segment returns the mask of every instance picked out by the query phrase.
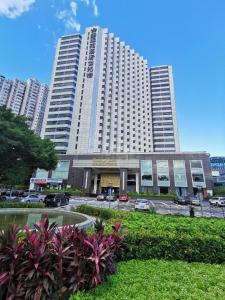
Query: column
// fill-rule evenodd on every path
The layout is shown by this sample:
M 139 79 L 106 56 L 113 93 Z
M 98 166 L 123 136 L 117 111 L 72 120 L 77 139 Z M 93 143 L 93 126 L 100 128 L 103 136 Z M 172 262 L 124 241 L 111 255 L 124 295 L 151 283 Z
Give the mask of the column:
M 139 185 L 140 187 L 139 180 L 139 172 L 137 172 L 136 175 L 136 192 L 139 193 Z
M 122 168 L 124 169 L 120 169 L 120 194 L 127 194 L 127 169 L 126 169 Z
M 94 185 L 93 194 L 96 194 L 97 192 L 97 182 L 98 176 L 96 173 L 94 176 Z
M 87 196 L 88 195 L 91 193 L 91 168 L 86 168 L 85 167 L 84 172 L 83 186 L 84 192 Z

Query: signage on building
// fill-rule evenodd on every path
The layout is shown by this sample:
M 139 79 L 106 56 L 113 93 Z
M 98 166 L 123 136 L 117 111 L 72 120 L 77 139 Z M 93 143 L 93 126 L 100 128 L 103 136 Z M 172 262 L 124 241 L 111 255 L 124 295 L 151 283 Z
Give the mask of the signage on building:
M 93 77 L 94 63 L 95 54 L 96 42 L 96 36 L 97 28 L 92 28 L 94 29 L 91 29 L 90 39 L 89 48 L 88 56 L 87 67 L 87 78 L 91 78 Z
M 108 165 L 108 167 L 113 166 L 117 166 L 117 160 L 113 159 L 93 159 L 92 162 L 92 166 L 103 166 L 107 167 Z

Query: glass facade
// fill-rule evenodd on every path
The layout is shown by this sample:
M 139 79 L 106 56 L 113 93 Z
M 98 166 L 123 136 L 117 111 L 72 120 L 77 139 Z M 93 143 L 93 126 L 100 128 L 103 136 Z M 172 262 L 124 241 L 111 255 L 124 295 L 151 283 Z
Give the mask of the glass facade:
M 55 170 L 53 171 L 52 172 L 52 178 L 55 178 L 68 179 L 69 167 L 70 161 L 68 160 L 63 160 L 59 161 L 57 166 Z
M 47 171 L 43 169 L 37 169 L 36 174 L 36 178 L 40 178 L 47 179 L 48 177 L 48 171 Z
M 202 165 L 202 161 L 200 160 L 192 160 L 190 161 L 191 171 L 193 187 L 198 188 L 205 188 L 206 186 L 205 182 L 204 173 Z
M 148 187 L 153 186 L 153 182 L 152 167 L 152 161 L 150 160 L 141 160 L 141 186 L 144 187 Z
M 168 187 L 170 186 L 169 169 L 168 160 L 158 160 L 156 161 L 157 165 L 157 176 L 158 186 L 161 187 Z
M 185 161 L 183 160 L 174 160 L 173 163 L 174 171 L 174 175 L 175 187 L 187 187 L 187 178 L 186 174 Z

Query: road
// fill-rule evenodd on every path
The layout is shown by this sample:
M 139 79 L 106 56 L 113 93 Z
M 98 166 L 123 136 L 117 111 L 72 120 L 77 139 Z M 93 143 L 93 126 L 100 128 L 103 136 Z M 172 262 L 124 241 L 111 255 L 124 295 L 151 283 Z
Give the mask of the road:
M 134 210 L 135 200 L 130 200 L 127 202 L 121 202 L 117 201 L 113 202 L 103 201 L 97 201 L 96 198 L 86 197 L 78 197 L 76 198 L 74 197 L 70 199 L 70 205 L 75 206 L 73 207 L 79 206 L 83 204 L 104 208 L 110 208 L 123 210 L 130 211 Z M 182 215 L 189 216 L 189 205 L 179 205 L 175 204 L 170 200 L 151 200 L 150 202 L 155 211 L 160 214 Z M 217 207 L 211 207 L 207 201 L 203 201 L 202 208 L 199 206 L 194 207 L 196 217 L 202 217 L 200 216 L 209 217 L 225 218 L 225 208 Z

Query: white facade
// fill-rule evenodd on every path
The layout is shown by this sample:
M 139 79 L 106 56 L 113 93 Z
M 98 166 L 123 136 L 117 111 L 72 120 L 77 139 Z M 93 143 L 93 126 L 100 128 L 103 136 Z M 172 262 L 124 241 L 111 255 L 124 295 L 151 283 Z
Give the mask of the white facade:
M 8 97 L 7 104 L 7 108 L 10 108 L 12 112 L 16 114 L 20 114 L 21 108 L 25 93 L 26 87 L 26 82 L 21 80 L 15 79 L 13 81 L 9 96 Z
M 153 152 L 152 142 L 150 88 L 150 81 L 147 61 L 106 29 L 101 29 L 98 27 L 87 28 L 83 36 L 82 41 L 80 60 L 74 110 L 68 150 L 68 154 L 102 152 L 100 153 L 133 152 Z
M 56 151 L 60 154 L 65 154 L 68 146 L 68 144 L 72 119 L 72 115 L 74 108 L 75 94 L 80 52 L 81 36 L 76 34 L 75 35 L 65 36 L 59 39 L 56 50 L 55 61 L 54 61 L 51 84 L 49 97 L 47 103 L 41 136 L 44 138 L 50 138 L 55 144 Z
M 176 117 L 176 106 L 175 101 L 173 80 L 172 67 L 165 65 L 166 66 L 151 67 L 150 70 L 151 94 L 152 118 L 153 142 L 154 148 L 154 152 L 167 152 L 180 151 L 179 139 L 177 122 Z
M 41 134 L 41 128 L 43 121 L 44 112 L 46 105 L 48 94 L 48 86 L 39 82 L 35 79 L 29 79 L 26 81 L 22 81 L 17 79 L 13 80 L 6 79 L 4 76 L 0 76 L 0 105 L 5 105 L 10 108 L 13 113 L 23 115 L 28 119 L 27 123 L 30 128 L 34 130 L 37 134 Z
M 0 105 L 6 105 L 8 100 L 9 96 L 13 81 L 5 78 L 4 76 L 0 76 Z
M 31 129 L 37 133 L 39 136 L 41 133 L 43 123 L 44 115 L 48 97 L 49 89 L 49 87 L 45 84 L 41 84 L 39 90 L 38 99 L 37 97 L 37 102 L 34 113 L 33 117 L 33 121 L 31 127 Z

